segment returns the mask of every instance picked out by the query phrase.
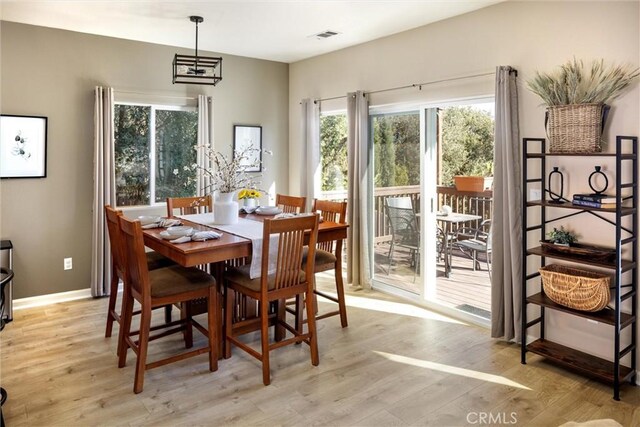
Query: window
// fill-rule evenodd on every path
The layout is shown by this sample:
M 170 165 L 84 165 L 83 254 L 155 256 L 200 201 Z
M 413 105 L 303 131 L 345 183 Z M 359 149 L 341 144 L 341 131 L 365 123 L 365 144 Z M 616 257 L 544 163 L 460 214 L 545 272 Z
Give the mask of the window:
M 347 183 L 348 174 L 347 173 L 348 166 L 347 157 L 347 122 L 345 114 L 334 114 L 332 115 L 323 115 L 320 119 L 320 150 L 322 177 L 321 189 L 327 198 L 329 193 L 333 194 L 337 198 L 342 198 L 346 197 Z
M 195 196 L 195 171 L 185 171 L 183 166 L 189 166 L 196 162 L 197 126 L 197 112 L 195 108 L 132 104 L 115 104 L 114 121 L 115 143 L 115 173 L 117 202 L 117 206 L 130 206 L 151 205 L 165 201 L 167 197 Z M 174 170 L 180 172 L 175 175 Z

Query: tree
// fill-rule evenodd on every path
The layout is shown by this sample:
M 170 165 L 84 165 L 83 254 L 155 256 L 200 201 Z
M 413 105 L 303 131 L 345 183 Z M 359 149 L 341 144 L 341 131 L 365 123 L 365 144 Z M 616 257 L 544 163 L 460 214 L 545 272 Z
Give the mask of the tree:
M 322 116 L 320 122 L 320 145 L 322 185 L 322 191 L 341 190 L 347 188 L 348 167 L 347 154 L 347 128 L 346 115 L 342 114 L 340 115 L 330 115 Z

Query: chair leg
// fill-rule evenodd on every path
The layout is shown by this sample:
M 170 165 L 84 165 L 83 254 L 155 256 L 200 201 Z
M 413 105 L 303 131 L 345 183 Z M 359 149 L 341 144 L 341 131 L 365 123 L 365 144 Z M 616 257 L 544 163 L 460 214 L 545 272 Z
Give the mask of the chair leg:
M 181 303 L 181 319 L 186 321 L 185 329 L 183 333 L 185 344 L 185 348 L 193 348 L 193 335 L 192 316 L 192 312 L 191 301 Z
M 310 337 L 309 336 L 311 358 L 311 362 L 313 366 L 317 366 L 319 363 L 319 357 L 317 341 L 317 335 L 315 315 L 313 313 L 313 298 L 311 297 L 313 290 L 312 285 L 310 280 L 305 299 L 306 303 L 307 317 L 307 325 Z
M 209 288 L 208 305 L 208 333 L 209 355 L 209 359 L 210 371 L 215 372 L 218 368 L 218 324 L 217 320 L 218 316 L 218 306 L 217 295 L 218 293 L 216 285 Z
M 348 323 L 346 307 L 345 297 L 343 280 L 341 267 L 339 270 L 337 265 L 335 271 L 336 292 L 337 291 L 338 302 L 341 324 L 342 328 L 348 327 Z
M 143 391 L 144 377 L 146 366 L 146 359 L 148 346 L 151 318 L 151 311 L 150 307 L 143 304 L 140 321 L 140 329 L 138 349 L 138 355 L 136 363 L 136 367 L 134 385 L 134 393 L 138 394 Z
M 304 318 L 303 313 L 303 307 L 304 303 L 301 294 L 295 296 L 295 314 L 294 318 L 295 328 L 298 332 L 302 333 L 303 321 Z
M 170 323 L 172 320 L 172 306 L 173 305 L 169 304 L 164 307 L 165 319 L 165 323 Z
M 233 308 L 234 303 L 235 293 L 231 288 L 226 288 L 225 295 L 225 314 L 224 312 L 225 320 L 225 337 L 226 341 L 224 347 L 224 358 L 228 360 L 231 356 L 231 352 L 232 344 L 228 338 L 233 336 L 232 332 L 233 324 L 232 326 L 234 307 Z
M 270 370 L 269 349 L 268 320 L 269 314 L 268 307 L 269 303 L 266 299 L 260 301 L 261 336 L 261 346 L 262 352 L 261 356 L 262 360 L 263 382 L 265 386 L 270 384 Z
M 121 314 L 121 322 L 119 331 L 117 352 L 119 360 L 118 361 L 118 367 L 121 368 L 126 365 L 126 359 L 129 346 L 124 338 L 129 337 L 133 312 L 133 298 L 125 287 L 123 294 Z
M 110 286 L 110 292 L 108 306 L 108 312 L 106 326 L 105 337 L 112 337 L 112 332 L 113 322 L 116 320 L 115 315 L 115 309 L 118 289 L 119 279 L 114 267 L 112 270 L 112 276 Z
M 388 256 L 388 262 L 389 266 L 388 268 L 387 275 L 391 274 L 390 273 L 392 261 L 393 254 L 394 248 L 394 243 L 392 239 L 391 243 Z

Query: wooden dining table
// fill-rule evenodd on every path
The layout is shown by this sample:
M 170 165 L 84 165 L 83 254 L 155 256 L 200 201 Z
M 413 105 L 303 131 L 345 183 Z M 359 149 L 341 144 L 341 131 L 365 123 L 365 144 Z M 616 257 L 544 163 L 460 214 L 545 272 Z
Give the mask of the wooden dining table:
M 201 242 L 190 242 L 176 244 L 162 238 L 159 234 L 165 229 L 161 228 L 143 230 L 144 242 L 146 246 L 185 267 L 191 267 L 204 264 L 217 263 L 238 258 L 251 256 L 252 244 L 250 239 L 234 235 L 227 232 L 222 232 L 222 236 L 218 239 Z M 346 239 L 348 225 L 328 221 L 324 221 L 319 224 L 318 233 L 318 243 Z M 181 219 L 184 225 L 193 227 L 195 231 L 215 230 L 215 225 L 209 226 L 194 223 L 185 219 Z M 269 216 L 250 214 L 244 214 L 239 217 L 261 222 L 268 218 L 274 218 Z

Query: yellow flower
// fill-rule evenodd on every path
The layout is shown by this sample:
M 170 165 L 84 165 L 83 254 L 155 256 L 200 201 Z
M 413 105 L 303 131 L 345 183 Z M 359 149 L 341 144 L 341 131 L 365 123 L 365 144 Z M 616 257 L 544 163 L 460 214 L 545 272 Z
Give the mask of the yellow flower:
M 239 199 L 243 199 L 247 197 L 248 190 L 244 189 L 239 191 L 238 197 Z

